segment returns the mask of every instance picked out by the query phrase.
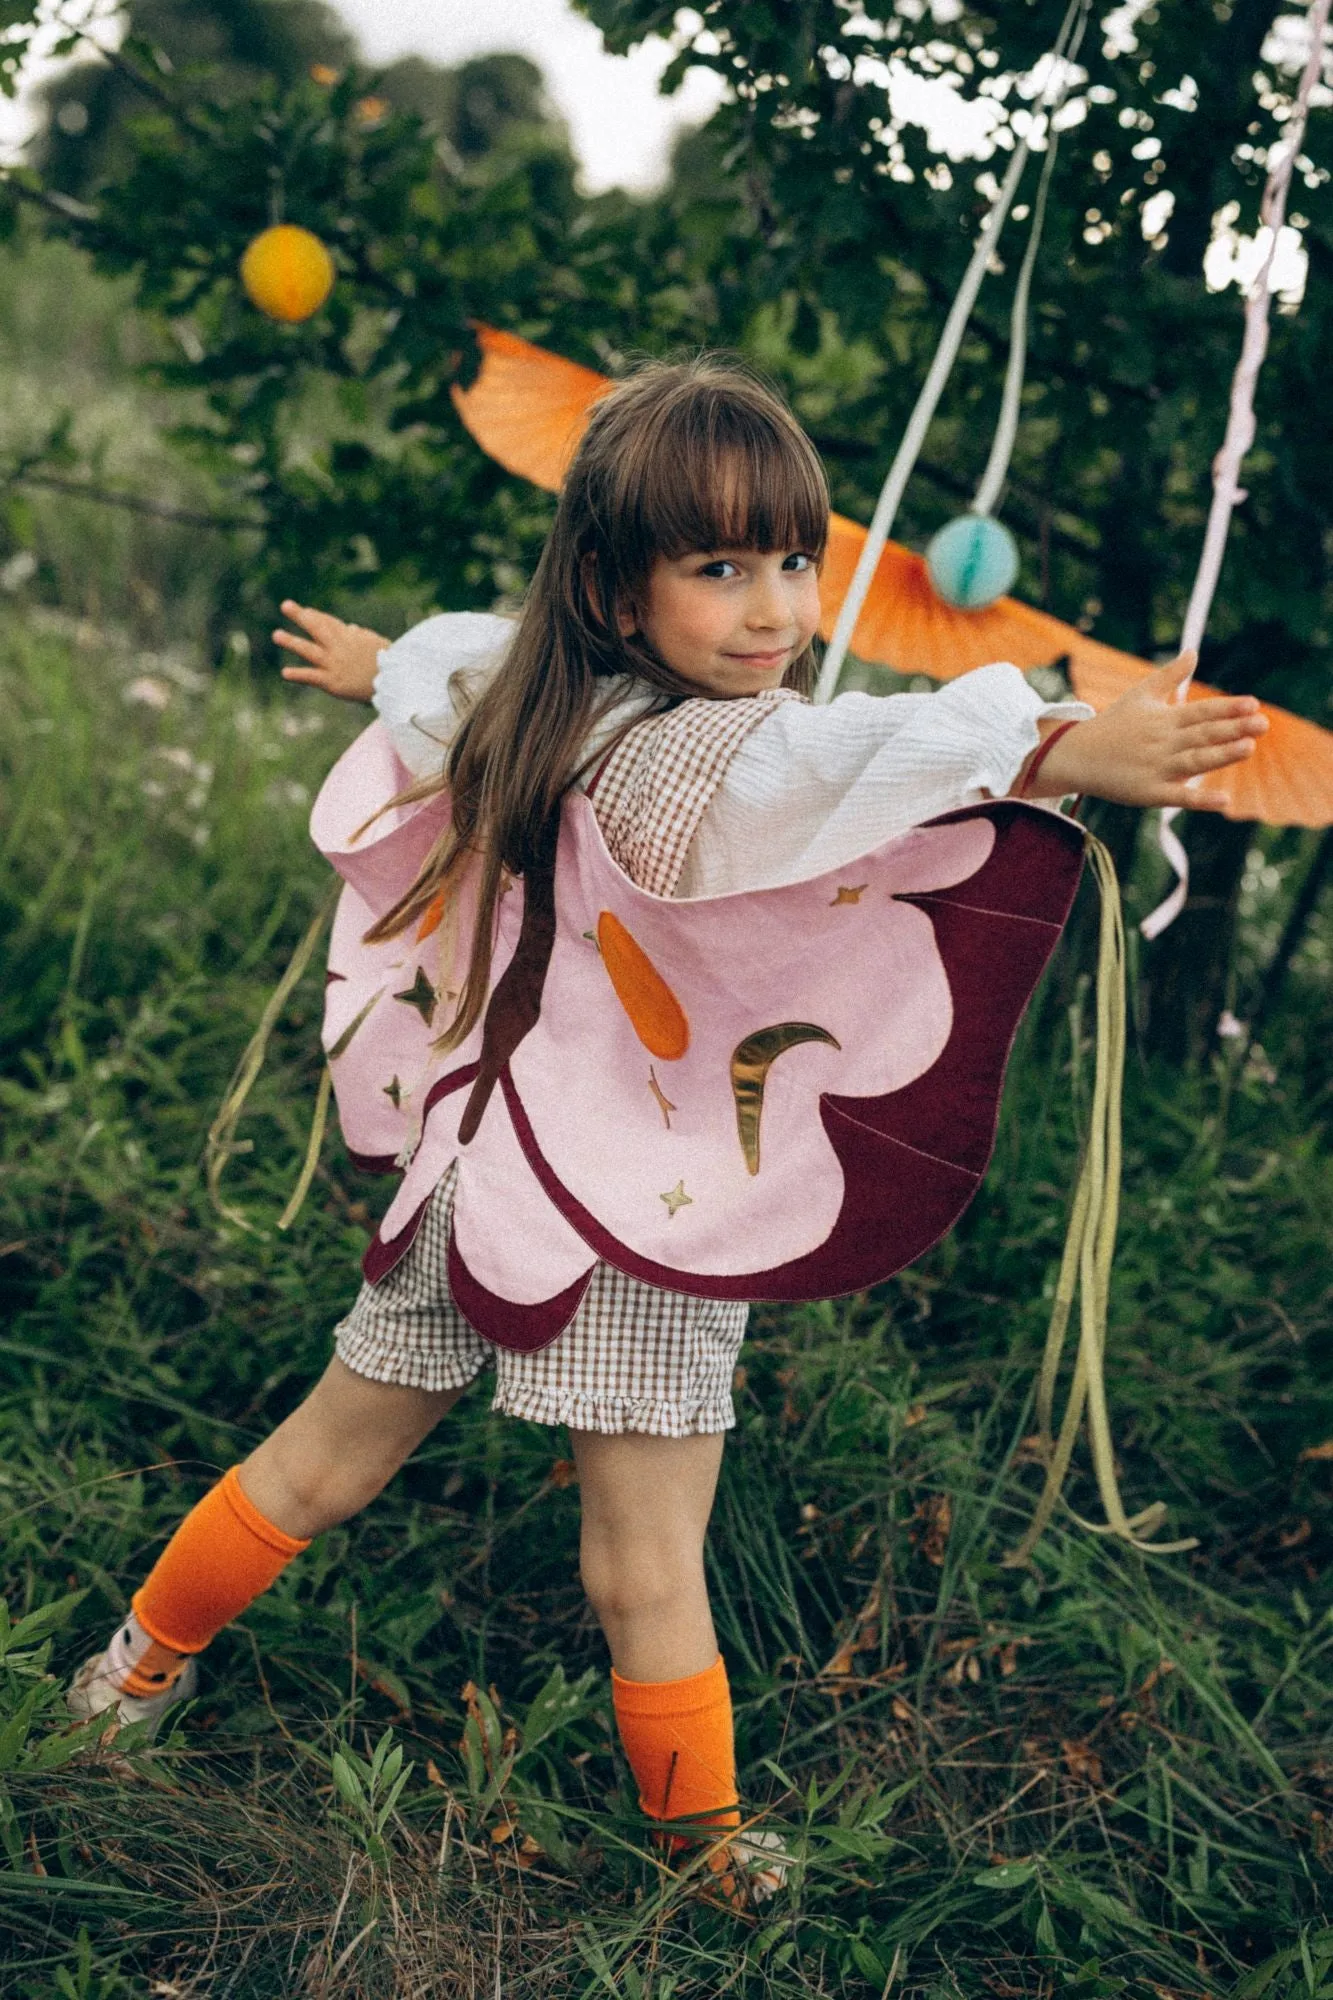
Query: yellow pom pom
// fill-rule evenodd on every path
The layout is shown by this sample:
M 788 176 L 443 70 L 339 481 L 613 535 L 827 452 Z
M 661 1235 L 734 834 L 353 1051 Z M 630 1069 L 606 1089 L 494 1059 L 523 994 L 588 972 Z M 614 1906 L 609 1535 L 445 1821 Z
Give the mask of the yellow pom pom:
M 327 301 L 335 281 L 335 268 L 327 248 L 315 234 L 296 225 L 282 224 L 267 229 L 252 241 L 241 259 L 240 272 L 244 288 L 253 304 L 273 319 L 289 324 L 308 320 Z

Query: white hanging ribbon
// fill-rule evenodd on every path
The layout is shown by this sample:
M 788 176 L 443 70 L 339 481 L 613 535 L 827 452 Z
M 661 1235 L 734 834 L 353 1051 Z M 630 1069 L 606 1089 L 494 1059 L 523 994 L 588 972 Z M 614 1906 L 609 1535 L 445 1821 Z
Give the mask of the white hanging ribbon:
M 832 699 L 850 641 L 888 535 L 955 361 L 971 312 L 1030 154 L 1030 139 L 1019 142 L 998 194 L 988 214 L 948 316 L 934 356 L 902 440 L 879 495 L 851 583 L 842 603 L 823 662 L 814 698 L 819 704 Z M 1072 56 L 1081 36 L 1090 0 L 1071 0 L 1051 57 L 1050 75 L 1031 115 L 1052 111 L 1068 92 Z
M 1214 597 L 1234 509 L 1246 496 L 1239 482 L 1242 465 L 1257 432 L 1253 397 L 1269 343 L 1270 283 L 1294 165 L 1303 143 L 1312 92 L 1321 77 L 1325 36 L 1332 0 L 1312 0 L 1308 16 L 1310 47 L 1280 153 L 1270 167 L 1260 207 L 1260 224 L 1271 232 L 1266 254 L 1247 294 L 1241 354 L 1233 377 L 1225 438 L 1213 465 L 1213 492 L 1202 552 L 1191 594 L 1181 640 L 1181 651 L 1198 652 Z M 1172 825 L 1181 809 L 1172 806 L 1161 811 L 1157 844 L 1177 877 L 1170 894 L 1139 924 L 1143 936 L 1151 941 L 1167 929 L 1184 907 L 1189 891 L 1189 859 Z M 1188 699 L 1189 677 L 1177 688 L 1176 700 Z
M 1007 475 L 1017 435 L 1025 375 L 1028 339 L 1028 313 L 1031 285 L 1042 236 L 1049 191 L 1058 152 L 1058 136 L 1052 124 L 1049 130 L 1047 154 L 1039 181 L 1027 246 L 1017 279 L 1011 311 L 1009 354 L 999 416 L 988 461 L 970 511 L 979 516 L 990 516 L 997 503 Z
M 1160 810 L 1157 837 L 1159 850 L 1173 870 L 1176 880 L 1168 895 L 1140 922 L 1140 933 L 1151 942 L 1173 923 L 1184 908 L 1188 896 L 1190 875 L 1188 854 L 1174 828 L 1174 823 L 1183 808 L 1167 807 Z

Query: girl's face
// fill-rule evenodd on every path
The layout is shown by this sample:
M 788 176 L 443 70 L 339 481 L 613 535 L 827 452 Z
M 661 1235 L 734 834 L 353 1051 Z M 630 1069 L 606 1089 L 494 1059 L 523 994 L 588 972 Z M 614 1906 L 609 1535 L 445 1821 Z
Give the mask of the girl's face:
M 658 558 L 652 570 L 641 615 L 621 614 L 620 625 L 624 637 L 637 629 L 669 668 L 713 697 L 736 698 L 779 686 L 790 663 L 807 647 L 817 628 L 820 614 L 818 574 L 814 557 L 800 550 L 760 552 L 751 548 L 696 552 L 677 559 Z

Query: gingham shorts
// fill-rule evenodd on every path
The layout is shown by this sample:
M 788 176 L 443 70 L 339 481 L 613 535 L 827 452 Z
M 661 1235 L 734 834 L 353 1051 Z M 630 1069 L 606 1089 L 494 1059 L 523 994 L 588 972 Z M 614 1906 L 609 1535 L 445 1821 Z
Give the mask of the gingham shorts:
M 496 1377 L 492 1408 L 533 1421 L 607 1434 L 636 1432 L 669 1438 L 723 1432 L 736 1423 L 730 1388 L 750 1309 L 744 1302 L 712 1301 L 656 1289 L 598 1262 L 576 1318 L 552 1344 L 532 1354 L 493 1347 L 468 1324 L 448 1294 L 446 1270 L 456 1170 L 451 1167 L 430 1200 L 412 1247 L 376 1286 L 364 1285 L 350 1313 L 335 1330 L 336 1353 L 348 1368 L 369 1379 L 435 1391 L 463 1387 L 493 1361 Z

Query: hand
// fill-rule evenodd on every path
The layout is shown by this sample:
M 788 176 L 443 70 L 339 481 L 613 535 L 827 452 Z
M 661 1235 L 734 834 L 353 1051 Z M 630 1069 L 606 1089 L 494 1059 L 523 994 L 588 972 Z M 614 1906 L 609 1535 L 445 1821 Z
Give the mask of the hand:
M 328 613 L 284 599 L 280 607 L 284 616 L 304 628 L 309 637 L 302 637 L 279 628 L 272 633 L 275 644 L 309 663 L 304 666 L 283 666 L 282 677 L 289 681 L 312 685 L 339 699 L 368 702 L 372 699 L 380 652 L 391 642 L 365 627 L 347 623 Z
M 1226 794 L 1195 779 L 1251 757 L 1269 724 L 1254 696 L 1220 696 L 1185 702 L 1176 697 L 1193 671 L 1196 656 L 1190 652 L 1140 681 L 1097 716 L 1067 731 L 1042 763 L 1033 796 L 1052 798 L 1078 792 L 1129 805 L 1216 808 L 1226 804 Z

